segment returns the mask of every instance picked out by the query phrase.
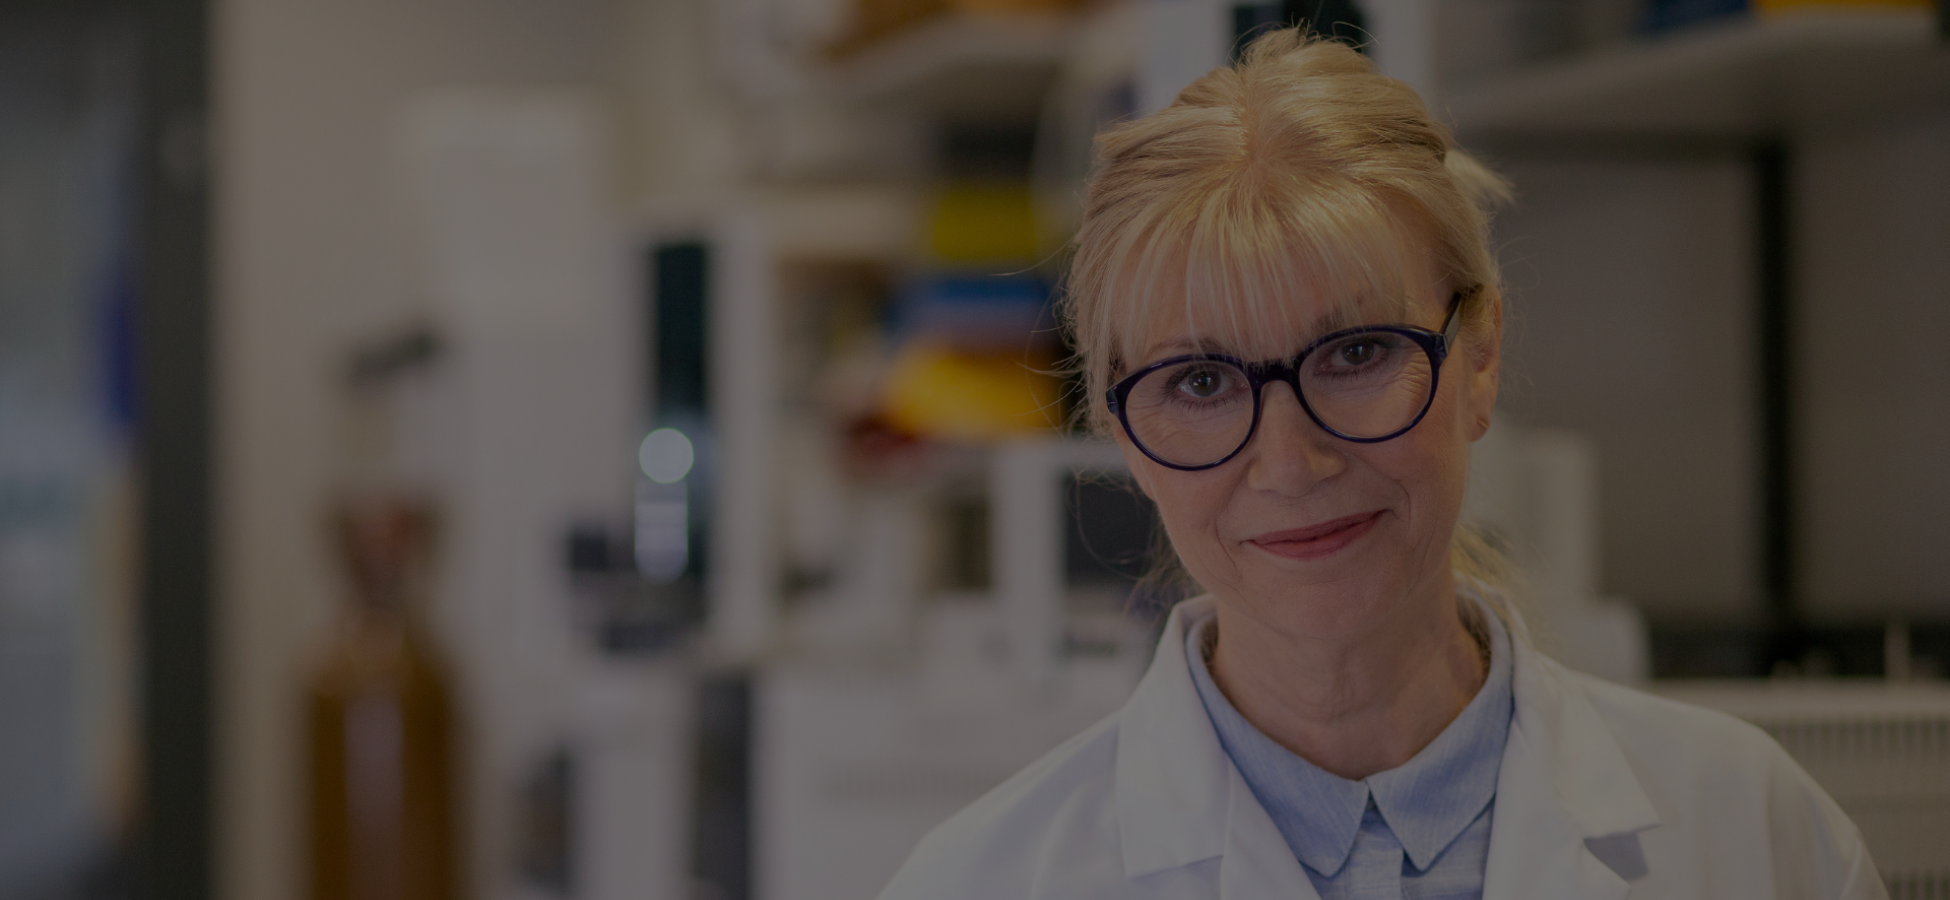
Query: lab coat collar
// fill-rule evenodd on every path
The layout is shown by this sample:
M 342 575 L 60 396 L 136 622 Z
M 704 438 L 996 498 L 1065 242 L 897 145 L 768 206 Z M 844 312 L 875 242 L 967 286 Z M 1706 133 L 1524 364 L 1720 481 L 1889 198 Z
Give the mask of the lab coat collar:
M 1285 839 L 1243 777 L 1234 767 L 1229 766 L 1229 806 L 1225 832 L 1224 854 L 1219 865 L 1219 900 L 1259 900 L 1272 897 L 1291 897 L 1297 900 L 1319 900 L 1318 893 Z
M 1514 641 L 1513 691 L 1516 707 L 1512 729 L 1526 738 L 1527 751 L 1534 747 L 1543 764 L 1535 770 L 1548 775 L 1554 793 L 1582 837 L 1591 838 L 1638 832 L 1660 823 L 1657 815 L 1608 725 L 1598 713 L 1587 694 L 1571 681 L 1575 676 L 1522 641 Z M 1512 767 L 1507 749 L 1502 774 L 1509 775 Z
M 1151 666 L 1120 716 L 1115 774 L 1115 797 L 1125 876 L 1134 878 L 1219 857 L 1220 900 L 1247 900 L 1276 896 L 1320 900 L 1285 840 L 1224 751 L 1192 683 L 1185 651 L 1186 626 L 1212 614 L 1212 599 L 1205 596 L 1181 603 L 1171 612 Z
M 1210 614 L 1213 600 L 1203 597 L 1179 603 L 1170 613 L 1152 663 L 1120 715 L 1115 770 L 1115 797 L 1125 876 L 1134 878 L 1220 856 L 1226 851 L 1227 821 L 1235 784 L 1244 785 L 1224 751 L 1196 693 L 1184 654 L 1186 623 Z M 1269 819 L 1265 825 L 1276 840 L 1280 840 Z
M 1151 665 L 1119 718 L 1115 773 L 1116 808 L 1125 877 L 1134 878 L 1220 856 L 1221 897 L 1290 895 L 1318 897 L 1282 837 L 1225 753 L 1195 691 L 1184 654 L 1186 625 L 1212 613 L 1213 599 L 1201 596 L 1173 608 Z M 1484 895 L 1623 898 L 1630 885 L 1590 852 L 1586 840 L 1629 836 L 1660 824 L 1657 815 L 1607 725 L 1564 669 L 1527 646 L 1519 623 L 1512 628 L 1514 714 L 1499 777 Z
M 1589 850 L 1590 840 L 1627 839 L 1660 824 L 1659 817 L 1607 724 L 1568 671 L 1516 637 L 1513 642 L 1515 711 L 1501 769 L 1484 888 L 1484 896 L 1542 896 L 1625 897 L 1630 885 Z

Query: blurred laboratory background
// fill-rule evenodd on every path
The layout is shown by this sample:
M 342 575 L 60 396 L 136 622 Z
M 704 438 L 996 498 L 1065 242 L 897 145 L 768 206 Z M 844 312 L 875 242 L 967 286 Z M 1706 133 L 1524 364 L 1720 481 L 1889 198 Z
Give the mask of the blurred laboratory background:
M 0 897 L 22 900 L 832 900 L 872 897 L 928 828 L 1121 703 L 1138 678 L 1175 587 L 1149 579 L 1155 527 L 1113 447 L 1071 424 L 1077 398 L 1051 307 L 1098 127 L 1159 108 L 1257 29 L 1298 20 L 1360 44 L 1517 187 L 1495 230 L 1509 285 L 1504 393 L 1495 429 L 1475 451 L 1466 516 L 1522 568 L 1545 645 L 1575 668 L 1747 717 L 1776 736 L 1856 818 L 1896 898 L 1950 897 L 1950 218 L 1950 7 L 1933 0 L 9 0 L 0 6 Z

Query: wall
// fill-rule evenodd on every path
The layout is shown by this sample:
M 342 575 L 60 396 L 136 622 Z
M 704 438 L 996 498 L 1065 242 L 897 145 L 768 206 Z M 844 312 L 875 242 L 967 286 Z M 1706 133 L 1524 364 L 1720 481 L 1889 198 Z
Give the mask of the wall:
M 1808 610 L 1817 619 L 1861 621 L 1893 613 L 1950 619 L 1950 577 L 1942 562 L 1950 537 L 1950 319 L 1950 108 L 1938 106 L 1892 121 L 1861 126 L 1848 122 L 1804 140 L 1798 161 L 1799 353 L 1802 520 L 1799 554 Z
M 1739 621 L 1759 613 L 1758 552 L 1752 518 L 1758 482 L 1752 466 L 1757 426 L 1750 376 L 1753 367 L 1749 176 L 1738 158 L 1656 161 L 1516 160 L 1500 166 L 1518 188 L 1518 202 L 1497 224 L 1510 296 L 1500 417 L 1523 424 L 1572 427 L 1598 444 L 1602 591 L 1634 601 L 1656 620 Z

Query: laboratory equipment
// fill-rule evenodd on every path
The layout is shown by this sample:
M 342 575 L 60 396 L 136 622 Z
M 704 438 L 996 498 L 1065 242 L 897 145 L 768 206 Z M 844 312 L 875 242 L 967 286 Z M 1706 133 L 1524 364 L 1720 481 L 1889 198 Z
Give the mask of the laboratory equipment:
M 1572 668 L 1626 684 L 1641 684 L 1650 677 L 1650 643 L 1643 617 L 1626 600 L 1605 596 L 1601 589 L 1597 454 L 1590 439 L 1563 429 L 1526 428 L 1500 420 L 1472 447 L 1471 472 L 1462 515 L 1462 527 L 1473 528 L 1515 565 L 1517 609 L 1533 625 L 1532 632 L 1541 648 Z
M 448 675 L 419 619 L 428 583 L 434 526 L 433 509 L 403 497 L 378 495 L 344 501 L 334 525 L 354 593 L 335 636 L 310 678 L 307 691 L 310 896 L 316 900 L 358 900 L 383 897 L 401 900 L 454 900 L 458 897 L 456 721 Z
M 988 569 L 984 587 L 900 598 L 914 619 L 905 655 L 851 660 L 828 657 L 783 658 L 765 667 L 755 684 L 753 767 L 757 890 L 768 900 L 813 900 L 871 895 L 881 888 L 923 833 L 1050 749 L 1116 709 L 1128 695 L 1149 656 L 1153 608 L 1129 605 L 1130 581 L 1107 585 L 1088 571 L 1101 560 L 1149 543 L 1149 522 L 1125 522 L 1139 505 L 1101 502 L 1079 504 L 1079 480 L 1113 493 L 1124 462 L 1113 445 L 1045 435 L 996 444 L 981 464 Z

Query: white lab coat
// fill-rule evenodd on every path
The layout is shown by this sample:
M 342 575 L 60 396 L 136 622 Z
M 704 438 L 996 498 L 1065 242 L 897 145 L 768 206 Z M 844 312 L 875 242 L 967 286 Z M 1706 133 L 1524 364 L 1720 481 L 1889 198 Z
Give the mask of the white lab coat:
M 1484 898 L 1713 898 L 1843 898 L 1873 900 L 1887 895 L 1854 825 L 1779 746 L 1757 729 L 1723 714 L 1678 704 L 1572 672 L 1514 640 L 1514 718 L 1501 764 L 1484 885 Z M 1301 866 L 1224 751 L 1195 691 L 1183 650 L 1186 625 L 1212 613 L 1212 600 L 1202 597 L 1175 608 L 1146 676 L 1123 709 L 1054 750 L 927 835 L 881 896 L 881 900 L 1082 900 L 1318 898 Z

